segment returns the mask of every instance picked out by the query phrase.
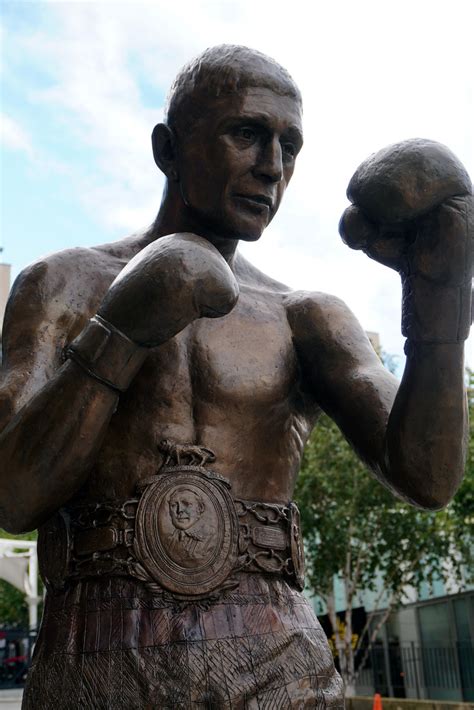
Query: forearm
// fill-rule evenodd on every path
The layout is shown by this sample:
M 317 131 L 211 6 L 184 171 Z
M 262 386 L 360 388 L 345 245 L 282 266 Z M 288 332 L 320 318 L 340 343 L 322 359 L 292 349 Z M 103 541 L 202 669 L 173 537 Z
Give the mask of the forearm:
M 35 528 L 74 494 L 85 481 L 104 437 L 109 422 L 118 402 L 117 392 L 87 375 L 78 365 L 70 361 L 63 365 L 54 378 L 21 409 L 0 435 L 0 459 L 2 463 L 2 473 L 0 487 L 0 504 L 1 526 L 14 533 Z
M 149 351 L 138 346 L 105 321 L 93 318 L 66 350 L 70 359 L 42 389 L 19 411 L 0 436 L 0 458 L 5 467 L 0 484 L 0 509 L 3 527 L 15 531 L 34 528 L 73 495 L 84 482 L 92 466 L 112 415 L 117 405 L 120 392 L 126 390 L 141 367 Z
M 451 500 L 462 479 L 465 459 L 467 432 L 467 412 L 464 382 L 464 340 L 468 337 L 471 320 L 471 294 L 472 236 L 469 226 L 472 209 L 471 201 L 466 198 L 447 201 L 419 222 L 416 246 L 408 265 L 409 276 L 402 272 L 403 295 L 402 331 L 407 337 L 407 361 L 404 376 L 389 421 L 387 437 L 387 455 L 390 473 L 398 490 L 411 501 L 427 508 L 441 508 Z M 433 243 L 443 247 L 427 249 Z
M 449 502 L 462 480 L 466 452 L 467 434 L 467 412 L 464 375 L 463 343 L 437 344 L 415 343 L 408 341 L 405 372 L 389 418 L 386 437 L 385 476 L 388 484 L 402 497 L 419 506 L 432 509 L 441 508 Z

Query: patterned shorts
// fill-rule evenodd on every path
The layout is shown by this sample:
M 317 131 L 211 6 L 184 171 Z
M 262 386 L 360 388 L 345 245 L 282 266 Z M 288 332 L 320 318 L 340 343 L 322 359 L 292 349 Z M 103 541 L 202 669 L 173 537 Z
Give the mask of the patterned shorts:
M 129 578 L 115 578 L 78 582 L 63 594 L 47 597 L 43 621 L 24 695 L 23 710 L 132 709 L 186 710 L 190 709 L 281 710 L 288 708 L 344 708 L 342 682 L 335 669 L 324 632 L 305 597 L 282 580 L 255 574 L 241 573 L 238 586 L 212 602 L 177 602 L 170 597 Z

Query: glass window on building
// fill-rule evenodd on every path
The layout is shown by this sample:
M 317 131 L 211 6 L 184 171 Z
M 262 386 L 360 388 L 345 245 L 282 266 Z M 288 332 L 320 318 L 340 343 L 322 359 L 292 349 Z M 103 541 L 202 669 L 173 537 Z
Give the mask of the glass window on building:
M 474 691 L 474 656 L 472 647 L 473 633 L 473 598 L 465 597 L 418 607 L 420 632 L 422 641 L 422 662 L 425 684 L 429 698 L 444 700 L 472 700 Z

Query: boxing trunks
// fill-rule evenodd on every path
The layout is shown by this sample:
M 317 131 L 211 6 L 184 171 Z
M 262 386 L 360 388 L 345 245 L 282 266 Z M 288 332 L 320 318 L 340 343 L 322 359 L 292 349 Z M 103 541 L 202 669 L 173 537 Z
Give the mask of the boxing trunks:
M 24 696 L 23 708 L 39 710 L 50 708 L 181 708 L 311 708 L 342 707 L 342 689 L 325 636 L 308 601 L 301 593 L 303 578 L 303 556 L 297 506 L 233 499 L 229 482 L 215 472 L 198 465 L 176 465 L 163 467 L 154 477 L 141 482 L 136 497 L 123 502 L 105 501 L 61 509 L 41 530 L 38 547 L 41 571 L 48 590 L 42 624 Z

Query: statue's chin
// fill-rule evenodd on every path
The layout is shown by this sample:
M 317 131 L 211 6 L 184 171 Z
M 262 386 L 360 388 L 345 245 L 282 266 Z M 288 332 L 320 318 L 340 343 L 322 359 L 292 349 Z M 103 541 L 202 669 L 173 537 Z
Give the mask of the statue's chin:
M 254 242 L 259 240 L 263 233 L 263 231 L 257 234 L 245 234 L 239 235 L 238 239 L 241 241 L 250 242 Z
M 182 522 L 175 521 L 174 524 L 175 527 L 180 530 L 186 530 L 191 527 L 193 523 L 192 521 L 188 521 Z

